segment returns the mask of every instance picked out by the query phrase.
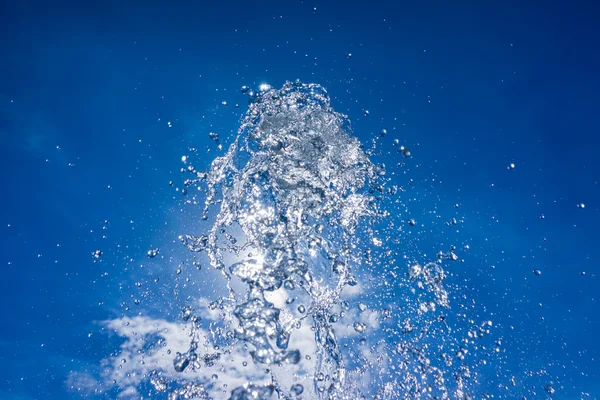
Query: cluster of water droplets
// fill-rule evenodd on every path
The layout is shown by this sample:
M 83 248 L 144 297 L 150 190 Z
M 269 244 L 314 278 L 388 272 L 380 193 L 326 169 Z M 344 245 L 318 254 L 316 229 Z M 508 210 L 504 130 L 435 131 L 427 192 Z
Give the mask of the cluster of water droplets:
M 341 393 L 345 378 L 344 365 L 330 321 L 332 306 L 339 302 L 340 294 L 345 285 L 356 283 L 351 270 L 358 267 L 356 256 L 352 252 L 354 232 L 363 217 L 377 215 L 373 190 L 377 177 L 376 169 L 364 153 L 358 140 L 350 135 L 347 118 L 331 109 L 325 89 L 318 85 L 288 83 L 280 90 L 268 90 L 257 95 L 250 94 L 252 100 L 236 141 L 225 156 L 215 160 L 207 177 L 209 194 L 206 205 L 212 205 L 220 194 L 221 207 L 208 237 L 208 252 L 212 265 L 247 284 L 247 297 L 235 305 L 234 314 L 238 321 L 236 336 L 252 346 L 251 354 L 254 361 L 261 364 L 299 363 L 301 355 L 300 349 L 288 349 L 289 338 L 305 318 L 311 317 L 318 349 L 315 377 L 327 376 L 327 381 L 315 379 L 316 393 Z M 227 230 L 241 230 L 249 253 L 233 264 L 226 267 L 219 239 Z M 307 303 L 298 307 L 299 316 L 278 308 L 267 299 L 265 294 L 280 289 L 284 285 L 287 292 L 297 288 L 307 294 Z M 301 389 L 297 386 L 284 395 L 296 395 Z
M 457 259 L 453 252 L 441 254 L 437 262 L 409 265 L 402 276 L 397 275 L 392 253 L 385 245 L 376 257 L 371 248 L 382 248 L 383 241 L 374 235 L 373 226 L 388 217 L 384 199 L 399 192 L 386 187 L 385 168 L 372 163 L 360 142 L 354 137 L 347 117 L 333 110 L 326 90 L 319 85 L 288 82 L 279 90 L 266 86 L 256 93 L 245 87 L 241 90 L 249 96 L 249 108 L 243 119 L 236 138 L 224 155 L 213 160 L 209 171 L 198 171 L 190 164 L 185 172 L 193 174 L 184 186 L 196 185 L 206 192 L 203 218 L 213 221 L 210 229 L 197 235 L 180 235 L 180 242 L 194 253 L 205 253 L 214 269 L 220 271 L 227 283 L 229 295 L 215 300 L 210 307 L 221 312 L 226 323 L 212 335 L 222 337 L 226 347 L 242 343 L 254 362 L 271 377 L 268 383 L 249 382 L 231 390 L 231 399 L 307 398 L 340 399 L 366 398 L 369 394 L 379 399 L 450 398 L 446 380 L 449 375 L 455 378 L 455 398 L 468 398 L 465 381 L 471 376 L 470 369 L 462 364 L 457 371 L 443 370 L 427 357 L 431 352 L 423 338 L 447 335 L 450 329 L 442 313 L 426 321 L 419 316 L 449 307 L 448 294 L 443 284 L 446 274 L 441 266 L 442 261 Z M 391 300 L 391 306 L 372 310 L 360 302 L 359 313 L 371 313 L 379 324 L 386 326 L 368 345 L 369 325 L 359 318 L 349 325 L 361 338 L 357 350 L 341 343 L 336 331 L 336 323 L 351 314 L 343 292 L 359 284 L 356 273 L 366 267 L 390 276 L 396 285 L 412 286 L 412 305 L 404 308 L 414 316 L 400 320 L 400 298 Z M 222 352 L 199 356 L 198 339 L 192 329 L 190 350 L 174 358 L 174 369 L 179 372 L 218 361 Z M 296 331 L 309 325 L 315 352 L 308 353 L 289 345 Z M 169 398 L 210 398 L 194 385 L 172 391 Z M 196 326 L 197 319 L 190 307 L 182 311 L 182 318 Z M 452 356 L 443 355 L 444 365 L 450 366 Z M 408 158 L 411 152 L 402 147 L 401 153 Z M 300 362 L 310 360 L 310 371 Z M 150 250 L 147 255 L 152 258 L 159 250 Z M 361 390 L 359 382 L 371 386 Z M 465 359 L 459 348 L 456 357 Z M 391 271 L 385 271 L 387 261 Z M 311 377 L 309 386 L 305 376 Z

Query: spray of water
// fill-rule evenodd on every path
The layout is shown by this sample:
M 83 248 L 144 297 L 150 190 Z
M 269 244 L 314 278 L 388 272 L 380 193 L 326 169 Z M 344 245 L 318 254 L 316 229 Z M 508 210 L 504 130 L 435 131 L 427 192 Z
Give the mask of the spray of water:
M 268 86 L 256 93 L 244 88 L 251 99 L 236 138 L 224 156 L 216 158 L 207 173 L 188 168 L 194 177 L 186 182 L 187 186 L 198 185 L 206 191 L 204 218 L 212 221 L 210 230 L 201 236 L 184 235 L 179 238 L 191 252 L 206 252 L 212 267 L 221 272 L 229 290 L 229 295 L 215 300 L 211 307 L 221 310 L 225 325 L 216 333 L 224 336 L 227 346 L 242 345 L 258 368 L 264 368 L 268 381 L 247 383 L 231 390 L 231 399 L 309 398 L 330 399 L 376 398 L 381 399 L 450 398 L 450 376 L 454 383 L 453 398 L 468 398 L 469 368 L 462 364 L 456 369 L 450 369 L 454 358 L 464 357 L 463 351 L 446 339 L 449 327 L 442 314 L 432 316 L 449 305 L 441 262 L 410 265 L 402 275 L 372 228 L 390 218 L 385 207 L 386 196 L 397 191 L 386 186 L 385 169 L 372 163 L 359 141 L 354 137 L 347 117 L 333 110 L 326 90 L 319 85 L 287 82 L 279 91 Z M 367 269 L 370 275 L 390 276 L 370 285 L 380 287 L 404 284 L 414 296 L 406 305 L 400 297 L 371 307 L 371 320 L 352 314 L 343 294 L 366 286 L 357 277 Z M 174 367 L 178 372 L 217 362 L 221 352 L 199 355 L 198 337 L 193 334 L 189 352 L 175 356 Z M 170 398 L 210 398 L 202 385 L 189 383 L 170 393 Z M 312 345 L 299 348 L 293 346 L 295 335 L 304 335 L 309 329 Z M 346 336 L 361 337 L 360 341 L 345 341 L 338 333 L 351 326 Z M 360 303 L 357 312 L 366 314 L 368 305 Z M 184 319 L 194 321 L 188 308 L 183 314 Z M 388 231 L 396 230 L 392 220 L 387 226 Z M 439 360 L 431 360 L 428 355 L 435 352 Z M 434 346 L 430 338 L 440 338 Z M 456 356 L 446 354 L 456 350 Z

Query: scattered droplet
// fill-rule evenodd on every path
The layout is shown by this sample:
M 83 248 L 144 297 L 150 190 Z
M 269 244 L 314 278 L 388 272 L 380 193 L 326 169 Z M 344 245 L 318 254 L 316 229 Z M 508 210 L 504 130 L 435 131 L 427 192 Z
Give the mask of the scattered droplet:
M 181 315 L 182 320 L 187 321 L 189 320 L 192 315 L 192 309 L 191 307 L 186 305 L 183 309 Z
M 537 269 L 536 269 L 533 271 L 536 276 L 538 276 L 542 274 L 541 270 Z
M 219 134 L 214 132 L 209 132 L 209 138 L 214 141 L 217 142 L 219 141 Z
M 387 131 L 386 129 L 382 129 L 380 132 L 380 136 L 383 137 L 385 137 L 387 135 Z
M 333 271 L 337 274 L 343 274 L 346 270 L 346 265 L 343 261 L 339 260 L 335 260 L 333 263 L 332 267 Z
M 259 91 L 264 92 L 269 91 L 271 89 L 271 85 L 270 85 L 266 83 L 262 83 L 259 87 Z
M 157 248 L 153 249 L 148 250 L 147 254 L 148 258 L 152 258 L 156 257 L 159 253 L 159 249 Z
M 364 333 L 367 327 L 365 324 L 360 322 L 356 321 L 353 326 L 355 331 L 359 333 Z
M 284 283 L 284 287 L 286 290 L 290 290 L 290 291 L 295 289 L 295 287 L 294 282 L 290 280 L 286 280 Z
M 293 395 L 297 396 L 302 394 L 304 390 L 304 388 L 302 384 L 295 384 L 291 386 L 290 390 Z
M 179 372 L 183 372 L 187 366 L 188 366 L 190 361 L 186 355 L 178 352 L 176 356 L 173 361 L 173 363 L 175 371 Z

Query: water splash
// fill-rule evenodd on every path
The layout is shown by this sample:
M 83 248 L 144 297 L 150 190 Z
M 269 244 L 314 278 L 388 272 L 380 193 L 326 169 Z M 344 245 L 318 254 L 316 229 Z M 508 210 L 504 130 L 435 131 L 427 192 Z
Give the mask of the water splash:
M 357 399 L 369 395 L 378 399 L 451 398 L 447 377 L 453 376 L 455 384 L 454 398 L 468 399 L 468 381 L 475 381 L 469 367 L 461 363 L 455 371 L 450 368 L 453 358 L 446 353 L 456 346 L 456 358 L 464 359 L 466 349 L 446 338 L 449 327 L 443 314 L 432 316 L 450 304 L 443 282 L 446 276 L 441 264 L 444 257 L 433 263 L 411 263 L 404 278 L 397 275 L 390 251 L 374 233 L 374 226 L 389 215 L 384 204 L 386 196 L 398 193 L 395 187 L 386 189 L 385 168 L 374 164 L 352 131 L 348 118 L 332 109 L 327 91 L 319 85 L 287 82 L 279 91 L 265 84 L 257 94 L 245 86 L 241 91 L 249 96 L 249 109 L 243 118 L 237 136 L 225 155 L 214 160 L 209 171 L 196 171 L 188 158 L 182 159 L 193 177 L 185 181 L 186 187 L 196 185 L 206 191 L 203 219 L 214 221 L 210 230 L 197 236 L 189 234 L 180 236 L 181 243 L 194 253 L 206 252 L 212 267 L 222 273 L 230 293 L 211 304 L 212 309 L 219 309 L 227 323 L 219 331 L 228 347 L 242 342 L 256 365 L 263 365 L 271 382 L 249 382 L 232 390 L 230 399 L 268 399 L 275 395 L 281 398 Z M 399 298 L 371 310 L 363 303 L 358 307 L 361 315 L 353 316 L 343 293 L 353 287 L 359 292 L 357 274 L 367 267 L 383 268 L 387 264 L 394 283 L 421 293 L 398 307 Z M 202 362 L 218 360 L 220 353 L 201 357 L 197 354 L 199 338 L 192 332 L 190 350 L 173 359 L 176 371 L 201 368 Z M 335 324 L 349 321 L 348 326 L 361 337 L 358 348 L 349 350 L 349 343 L 341 344 Z M 208 398 L 204 387 L 188 386 L 171 392 L 170 398 Z M 310 325 L 313 351 L 291 346 L 293 336 Z M 429 354 L 441 349 L 439 359 L 446 368 L 430 358 Z M 404 313 L 411 315 L 394 326 L 389 323 Z M 388 323 L 386 327 L 375 334 L 370 327 Z M 186 321 L 194 318 L 189 308 L 182 313 Z M 439 338 L 436 350 L 429 348 L 431 338 Z M 401 147 L 402 156 L 410 158 L 410 150 Z M 394 234 L 395 224 L 389 223 L 387 231 Z M 416 226 L 415 219 L 410 219 L 408 225 Z
M 238 278 L 247 285 L 247 296 L 236 304 L 233 312 L 237 320 L 236 336 L 252 346 L 251 354 L 254 362 L 264 364 L 297 364 L 301 358 L 300 349 L 288 349 L 289 338 L 305 318 L 311 317 L 318 349 L 314 376 L 327 376 L 327 380 L 314 379 L 317 393 L 340 393 L 345 383 L 345 367 L 330 320 L 332 307 L 339 302 L 340 294 L 345 285 L 356 283 L 351 270 L 360 266 L 360 260 L 351 250 L 358 238 L 353 235 L 362 218 L 376 216 L 377 210 L 374 193 L 378 177 L 375 166 L 369 161 L 358 140 L 349 134 L 348 118 L 331 110 L 328 94 L 322 86 L 288 82 L 281 90 L 267 88 L 253 98 L 235 141 L 225 156 L 215 159 L 206 177 L 208 188 L 205 217 L 210 205 L 221 202 L 220 210 L 202 248 L 206 249 L 213 267 L 222 270 L 227 279 Z M 285 282 L 287 288 L 297 287 L 309 296 L 307 304 L 299 307 L 301 316 L 278 308 L 266 298 L 266 293 L 281 289 Z M 238 254 L 243 250 L 250 249 L 248 256 L 227 267 L 220 238 L 240 232 L 245 240 L 245 245 L 233 249 Z M 251 389 L 237 388 L 231 398 L 243 398 L 239 394 Z M 288 392 L 279 387 L 278 392 Z

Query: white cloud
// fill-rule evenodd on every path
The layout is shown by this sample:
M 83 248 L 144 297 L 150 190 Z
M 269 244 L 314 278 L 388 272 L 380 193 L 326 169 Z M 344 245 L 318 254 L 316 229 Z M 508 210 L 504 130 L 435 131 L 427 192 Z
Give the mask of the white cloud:
M 73 390 L 87 395 L 95 388 L 104 386 L 107 390 L 118 388 L 119 397 L 124 399 L 138 397 L 140 385 L 149 381 L 154 373 L 168 382 L 199 382 L 205 384 L 210 395 L 221 399 L 233 389 L 247 382 L 258 384 L 271 382 L 271 376 L 265 373 L 266 368 L 272 369 L 275 378 L 282 387 L 290 387 L 295 383 L 302 383 L 305 388 L 305 395 L 311 397 L 316 347 L 310 324 L 305 323 L 291 335 L 289 348 L 301 350 L 302 358 L 298 365 L 270 366 L 253 363 L 248 351 L 243 348 L 243 344 L 234 345 L 229 354 L 222 353 L 220 360 L 211 367 L 203 367 L 199 370 L 193 371 L 189 367 L 181 373 L 174 371 L 173 362 L 177 352 L 185 353 L 189 348 L 190 340 L 190 327 L 184 324 L 141 316 L 131 318 L 125 317 L 104 322 L 109 331 L 126 340 L 121 344 L 119 353 L 103 360 L 101 364 L 103 372 L 101 378 L 82 373 L 71 373 L 68 386 Z M 201 330 L 197 333 L 203 338 L 200 343 L 199 354 L 215 352 L 210 341 L 212 335 L 206 330 Z M 206 309 L 200 314 L 216 319 L 213 311 Z M 217 375 L 218 379 L 214 380 L 212 375 Z
M 72 391 L 85 395 L 116 391 L 121 399 L 140 398 L 141 388 L 149 383 L 152 378 L 159 378 L 167 384 L 169 391 L 189 382 L 202 383 L 213 398 L 227 398 L 233 389 L 247 382 L 256 384 L 271 383 L 272 378 L 283 388 L 289 388 L 295 383 L 304 385 L 304 398 L 315 398 L 313 381 L 317 356 L 317 348 L 310 318 L 299 319 L 296 310 L 299 303 L 286 304 L 286 299 L 291 296 L 303 296 L 298 288 L 292 293 L 283 288 L 266 294 L 266 298 L 281 310 L 280 321 L 283 326 L 295 326 L 290 337 L 289 350 L 299 349 L 301 353 L 301 361 L 296 365 L 274 365 L 254 364 L 248 348 L 242 343 L 217 350 L 213 348 L 215 338 L 208 326 L 223 326 L 234 327 L 238 324 L 232 313 L 233 305 L 225 301 L 223 309 L 209 307 L 210 301 L 201 297 L 196 303 L 195 311 L 204 325 L 194 333 L 199 345 L 197 352 L 200 356 L 221 352 L 221 358 L 212 366 L 204 366 L 195 370 L 189 366 L 183 373 L 176 372 L 173 365 L 177 352 L 184 353 L 189 350 L 191 329 L 190 324 L 179 321 L 174 322 L 163 319 L 154 319 L 146 316 L 124 317 L 103 322 L 104 330 L 123 339 L 118 352 L 101 361 L 101 374 L 93 376 L 88 373 L 75 372 L 70 375 L 67 384 Z M 357 336 L 351 322 L 361 320 L 372 329 L 377 328 L 377 314 L 369 311 L 360 314 L 347 310 L 346 317 L 335 326 L 338 338 Z M 363 293 L 363 287 L 359 285 L 344 290 L 343 298 L 355 297 Z M 272 375 L 266 372 L 267 368 L 271 369 Z
M 250 380 L 258 384 L 266 379 L 262 370 L 253 366 L 250 358 L 241 347 L 236 347 L 231 354 L 222 354 L 221 359 L 211 367 L 203 367 L 199 370 L 193 371 L 189 367 L 181 373 L 174 371 L 173 362 L 177 352 L 185 353 L 190 346 L 189 326 L 164 320 L 139 316 L 132 318 L 125 317 L 105 322 L 105 326 L 119 336 L 125 339 L 118 355 L 103 360 L 102 365 L 104 369 L 103 384 L 109 386 L 118 386 L 121 397 L 126 398 L 136 396 L 139 385 L 150 378 L 151 373 L 155 372 L 167 381 L 192 381 L 206 383 L 215 382 L 212 392 L 219 398 L 224 385 L 230 390 Z M 204 339 L 205 350 L 199 348 L 199 353 L 215 353 L 209 342 L 210 333 L 200 329 L 197 334 Z M 247 367 L 242 366 L 244 361 L 248 363 Z M 214 380 L 212 375 L 217 375 L 218 379 Z

